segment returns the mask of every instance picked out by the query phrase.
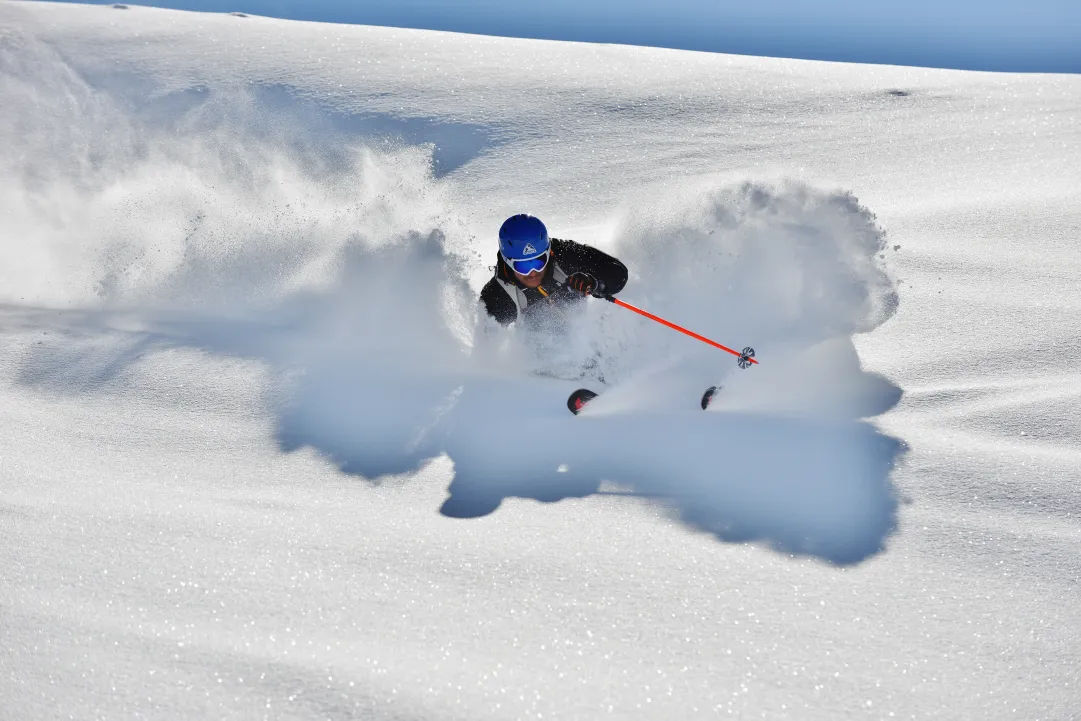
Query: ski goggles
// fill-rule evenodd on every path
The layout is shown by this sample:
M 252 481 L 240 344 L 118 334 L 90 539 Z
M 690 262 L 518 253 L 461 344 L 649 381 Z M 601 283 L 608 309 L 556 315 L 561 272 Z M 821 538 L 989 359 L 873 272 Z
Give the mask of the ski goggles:
M 540 273 L 545 269 L 550 257 L 550 252 L 548 251 L 529 259 L 521 260 L 509 260 L 504 257 L 504 259 L 513 270 L 522 275 L 529 275 L 533 273 Z

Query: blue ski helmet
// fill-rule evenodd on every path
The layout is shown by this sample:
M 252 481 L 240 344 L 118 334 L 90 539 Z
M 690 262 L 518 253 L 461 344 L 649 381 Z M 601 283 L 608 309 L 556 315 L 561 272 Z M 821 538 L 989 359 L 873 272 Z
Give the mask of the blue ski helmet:
M 535 258 L 548 252 L 550 247 L 549 235 L 545 226 L 538 218 L 527 214 L 520 214 L 509 217 L 502 225 L 499 232 L 500 253 L 508 263 Z

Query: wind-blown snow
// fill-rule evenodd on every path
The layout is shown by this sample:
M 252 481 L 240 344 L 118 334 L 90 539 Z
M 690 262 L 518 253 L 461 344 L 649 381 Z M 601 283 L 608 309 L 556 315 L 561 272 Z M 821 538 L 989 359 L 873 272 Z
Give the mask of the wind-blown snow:
M 1077 711 L 1077 505 L 1070 490 L 1078 465 L 1070 414 L 1076 391 L 1076 250 L 1067 242 L 1079 228 L 1075 78 L 873 68 L 177 13 L 25 4 L 0 4 L 0 258 L 6 446 L 0 457 L 5 619 L 0 693 L 13 717 L 164 717 L 709 717 L 723 713 L 800 718 L 911 716 L 1069 717 Z M 626 261 L 632 277 L 621 297 L 733 347 L 755 346 L 761 365 L 740 372 L 732 357 L 599 300 L 547 327 L 495 330 L 478 313 L 476 296 L 495 258 L 494 232 L 505 215 L 524 209 L 543 216 L 553 234 L 597 244 Z M 565 396 L 582 384 L 605 391 L 579 418 L 566 412 Z M 1022 380 L 1014 347 L 1021 337 L 1050 352 Z M 697 407 L 705 386 L 725 385 L 709 413 Z

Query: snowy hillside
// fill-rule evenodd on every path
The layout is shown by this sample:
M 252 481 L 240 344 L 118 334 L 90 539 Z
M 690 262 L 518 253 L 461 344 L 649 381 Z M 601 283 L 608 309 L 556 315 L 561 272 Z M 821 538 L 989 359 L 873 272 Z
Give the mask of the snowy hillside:
M 1081 551 L 1080 450 L 1081 76 L 977 73 L 807 62 L 151 10 L 1 2 L 0 22 L 0 469 L 0 719 L 105 718 L 433 719 L 608 718 L 1081 718 Z M 495 234 L 504 217 L 524 210 L 543 218 L 554 236 L 595 244 L 625 261 L 632 277 L 620 297 L 733 347 L 754 346 L 761 365 L 739 371 L 732 357 L 607 303 L 592 301 L 565 327 L 488 332 L 475 300 L 496 258 Z M 567 393 L 583 384 L 605 392 L 578 418 L 565 409 Z M 722 381 L 725 390 L 707 413 L 697 407 L 703 388 Z

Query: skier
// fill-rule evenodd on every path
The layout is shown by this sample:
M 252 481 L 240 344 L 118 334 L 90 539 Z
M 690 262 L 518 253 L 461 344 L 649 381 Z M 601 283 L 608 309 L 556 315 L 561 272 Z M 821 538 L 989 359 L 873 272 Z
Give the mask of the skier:
M 615 258 L 595 248 L 574 241 L 549 237 L 546 227 L 538 218 L 527 214 L 519 214 L 506 219 L 499 231 L 499 251 L 494 276 L 483 288 L 480 297 L 488 314 L 503 326 L 532 315 L 539 309 L 569 306 L 594 293 L 613 295 L 619 292 L 627 282 L 628 272 L 626 266 Z

